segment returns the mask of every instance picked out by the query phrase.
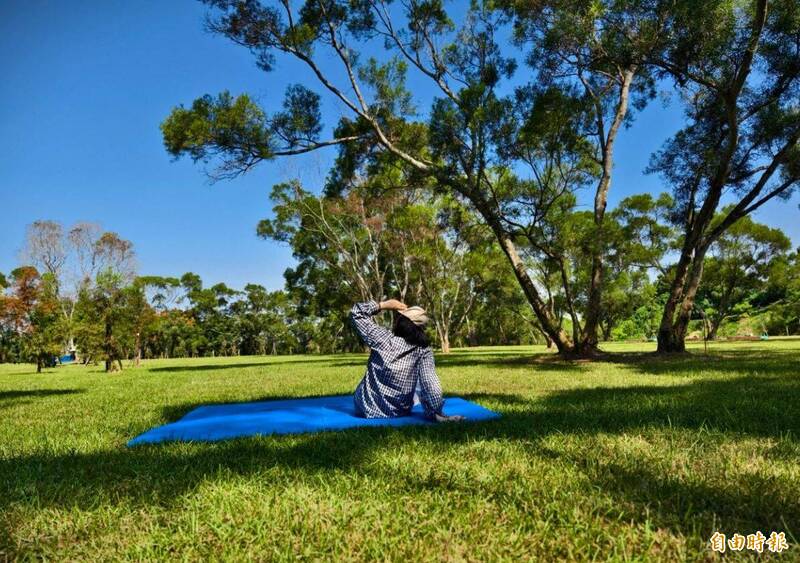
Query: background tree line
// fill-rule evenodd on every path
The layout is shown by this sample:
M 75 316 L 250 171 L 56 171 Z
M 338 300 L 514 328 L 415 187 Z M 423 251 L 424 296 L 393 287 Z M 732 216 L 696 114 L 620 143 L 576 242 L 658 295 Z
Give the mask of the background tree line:
M 252 283 L 237 291 L 221 283 L 206 288 L 198 275 L 189 272 L 180 277 L 137 276 L 132 243 L 85 222 L 65 231 L 57 222 L 38 221 L 29 226 L 24 253 L 27 263 L 0 277 L 0 362 L 33 361 L 40 368 L 53 365 L 56 357 L 76 349 L 82 362 L 103 362 L 108 371 L 122 369 L 124 359 L 136 364 L 143 358 L 315 353 L 361 350 L 361 345 L 346 319 L 352 302 L 394 295 L 426 307 L 432 315 L 432 337 L 445 353 L 452 346 L 549 343 L 549 334 L 538 328 L 529 305 L 486 226 L 464 206 L 453 199 L 420 189 L 393 189 L 391 199 L 383 191 L 387 175 L 377 175 L 342 194 L 313 195 L 293 181 L 273 188 L 273 217 L 258 224 L 258 235 L 290 244 L 298 264 L 285 272 L 285 288 L 273 291 Z M 800 255 L 782 232 L 746 218 L 725 232 L 705 258 L 706 275 L 693 322 L 694 335 L 713 339 L 721 336 L 800 333 Z M 673 204 L 668 194 L 657 198 L 644 194 L 628 198 L 607 215 L 609 258 L 599 327 L 602 340 L 655 339 L 675 267 L 671 261 L 680 245 L 680 233 L 665 217 Z M 550 279 L 563 277 L 562 265 L 544 261 L 533 277 L 543 286 L 550 312 L 571 332 L 578 305 L 565 289 L 591 274 L 591 263 L 580 244 L 563 249 L 570 267 L 567 283 L 553 284 Z M 591 219 L 585 212 L 566 212 L 561 222 L 574 238 Z M 724 220 L 726 209 L 715 220 Z

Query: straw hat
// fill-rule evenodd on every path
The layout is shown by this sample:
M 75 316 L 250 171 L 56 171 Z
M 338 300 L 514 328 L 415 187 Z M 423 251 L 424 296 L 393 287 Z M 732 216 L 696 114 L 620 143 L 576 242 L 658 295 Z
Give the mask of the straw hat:
M 421 307 L 417 306 L 413 306 L 398 312 L 400 314 L 404 316 L 410 320 L 418 326 L 425 326 L 429 321 L 428 317 L 425 310 Z

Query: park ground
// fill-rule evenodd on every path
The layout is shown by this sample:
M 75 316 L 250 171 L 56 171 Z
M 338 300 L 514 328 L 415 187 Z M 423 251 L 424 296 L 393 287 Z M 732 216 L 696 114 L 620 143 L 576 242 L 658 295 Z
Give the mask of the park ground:
M 96 367 L 64 366 L 36 375 L 30 365 L 0 365 L 0 559 L 158 559 L 487 560 L 719 560 L 708 545 L 712 533 L 785 532 L 789 548 L 782 553 L 725 552 L 726 559 L 800 561 L 800 340 L 781 339 L 764 342 L 712 343 L 706 356 L 698 344 L 688 356 L 665 359 L 652 356 L 653 344 L 609 344 L 611 355 L 602 361 L 565 363 L 539 347 L 477 348 L 436 356 L 445 394 L 464 396 L 502 414 L 500 421 L 241 439 L 216 443 L 173 443 L 127 449 L 128 439 L 204 404 L 350 393 L 362 374 L 365 355 L 210 358 L 150 361 L 110 376 Z

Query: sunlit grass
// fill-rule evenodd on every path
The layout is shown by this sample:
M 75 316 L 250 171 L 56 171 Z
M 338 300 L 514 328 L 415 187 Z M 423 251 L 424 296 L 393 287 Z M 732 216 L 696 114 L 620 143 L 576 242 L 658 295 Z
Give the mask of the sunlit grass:
M 784 339 L 765 342 L 712 343 L 706 356 L 701 343 L 691 344 L 692 355 L 663 360 L 647 353 L 655 344 L 612 344 L 606 361 L 563 363 L 542 347 L 505 347 L 462 350 L 436 358 L 446 394 L 461 395 L 504 414 L 501 420 L 475 424 L 354 430 L 310 435 L 253 438 L 210 444 L 177 443 L 128 449 L 128 439 L 206 403 L 349 393 L 363 372 L 364 355 L 216 358 L 152 361 L 110 376 L 95 367 L 65 366 L 36 376 L 31 366 L 0 366 L 0 559 L 22 557 L 60 559 L 272 559 L 339 559 L 480 560 L 530 558 L 545 560 L 625 559 L 670 561 L 713 558 L 707 543 L 712 533 L 785 531 L 791 548 L 775 559 L 800 559 L 800 528 L 800 340 Z M 756 557 L 746 550 L 735 558 Z

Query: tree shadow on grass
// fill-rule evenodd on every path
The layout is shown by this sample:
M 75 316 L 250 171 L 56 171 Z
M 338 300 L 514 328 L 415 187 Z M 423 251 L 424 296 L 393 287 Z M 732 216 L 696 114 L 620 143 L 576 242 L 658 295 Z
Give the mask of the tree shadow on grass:
M 80 393 L 86 391 L 82 389 L 32 389 L 30 390 L 10 390 L 0 391 L 0 402 L 13 400 L 23 398 L 34 398 L 57 395 L 66 395 Z
M 563 360 L 557 354 L 549 352 L 493 351 L 464 349 L 447 354 L 435 351 L 435 360 L 438 367 L 486 367 L 496 369 L 517 369 L 529 365 L 533 371 L 580 371 L 590 362 Z M 275 366 L 314 364 L 325 364 L 329 367 L 349 367 L 366 366 L 368 355 L 364 354 L 349 354 L 339 358 L 325 357 L 317 358 L 309 356 L 293 359 L 227 364 L 218 364 L 214 363 L 184 366 L 165 366 L 148 368 L 148 371 L 157 373 L 166 372 L 183 372 L 224 370 L 259 367 L 268 368 Z
M 685 430 L 718 434 L 720 440 L 734 442 L 741 438 L 782 439 L 784 461 L 796 463 L 800 413 L 794 406 L 800 401 L 800 379 L 750 376 L 724 379 L 698 380 L 672 386 L 603 387 L 565 390 L 539 398 L 500 394 L 469 394 L 465 396 L 503 414 L 499 421 L 395 428 L 368 428 L 314 434 L 249 438 L 213 443 L 165 444 L 78 454 L 34 454 L 0 459 L 0 508 L 36 499 L 37 506 L 96 508 L 97 502 L 170 505 L 216 475 L 257 475 L 278 466 L 298 474 L 354 472 L 388 480 L 386 470 L 374 465 L 375 457 L 404 443 L 434 448 L 444 469 L 450 457 L 462 455 L 461 447 L 479 440 L 520 444 L 525 451 L 578 469 L 591 488 L 616 499 L 620 518 L 641 522 L 648 520 L 686 535 L 705 533 L 715 521 L 744 531 L 765 528 L 790 531 L 785 524 L 800 521 L 800 501 L 778 481 L 752 471 L 745 476 L 746 482 L 733 483 L 723 477 L 721 486 L 713 486 L 695 475 L 673 476 L 659 464 L 641 460 L 607 458 L 552 450 L 551 435 L 579 438 L 596 435 L 637 435 L 646 430 Z M 424 480 L 404 479 L 398 486 L 441 489 L 444 485 Z M 179 405 L 164 411 L 171 418 L 198 405 Z M 490 491 L 480 489 L 499 485 L 475 482 L 469 492 L 482 495 Z
M 32 389 L 30 390 L 10 390 L 0 391 L 0 409 L 6 408 L 29 402 L 34 399 L 42 398 L 52 396 L 59 396 L 76 394 L 85 392 L 85 389 Z
M 649 375 L 662 375 L 695 377 L 701 372 L 705 375 L 716 373 L 728 375 L 732 373 L 745 373 L 775 376 L 800 376 L 800 364 L 798 360 L 800 353 L 790 350 L 768 350 L 760 349 L 712 351 L 707 354 L 700 352 L 693 352 L 677 355 L 659 355 L 655 353 L 614 353 L 603 357 L 604 361 L 610 364 L 626 366 L 638 373 Z
M 442 354 L 436 355 L 436 366 L 441 367 L 486 367 L 494 369 L 511 369 L 518 370 L 525 367 L 529 367 L 532 373 L 542 371 L 575 372 L 585 370 L 588 362 L 564 360 L 552 353 L 538 353 L 518 354 L 497 355 L 483 354 L 479 355 L 463 354 L 452 355 Z
M 299 365 L 322 363 L 330 365 L 336 365 L 336 361 L 329 358 L 322 358 L 304 357 L 299 359 L 241 363 L 213 364 L 188 365 L 152 367 L 146 369 L 151 372 L 181 372 L 204 371 L 211 371 L 250 368 L 258 367 L 263 368 L 270 368 L 274 366 Z
M 570 361 L 564 360 L 552 353 L 497 353 L 493 354 L 482 352 L 478 353 L 458 352 L 449 354 L 435 353 L 435 363 L 438 368 L 465 367 L 482 368 L 489 368 L 497 370 L 518 370 L 525 367 L 530 367 L 532 373 L 545 371 L 562 372 L 577 372 L 586 369 L 588 361 Z M 334 361 L 328 364 L 332 367 L 367 366 L 367 355 L 362 358 Z

